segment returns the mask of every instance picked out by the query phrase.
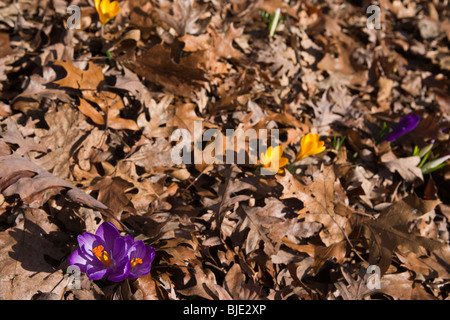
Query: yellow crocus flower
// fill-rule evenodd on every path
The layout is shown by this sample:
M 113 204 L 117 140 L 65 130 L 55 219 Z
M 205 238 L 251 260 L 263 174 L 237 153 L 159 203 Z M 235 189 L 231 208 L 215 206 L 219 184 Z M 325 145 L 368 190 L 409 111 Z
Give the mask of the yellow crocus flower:
M 118 1 L 109 2 L 111 1 L 109 0 L 95 0 L 95 6 L 98 13 L 100 22 L 103 24 L 105 24 L 117 15 L 120 10 L 119 4 Z
M 309 133 L 302 137 L 301 142 L 301 148 L 296 157 L 296 161 L 299 161 L 309 156 L 317 154 L 322 152 L 325 150 L 324 141 L 319 141 L 319 134 L 315 134 Z
M 282 146 L 278 146 L 273 148 L 269 146 L 266 153 L 261 153 L 261 163 L 264 168 L 268 168 L 270 171 L 279 173 L 279 174 L 283 173 L 283 169 L 280 168 L 284 167 L 288 162 L 288 159 L 282 157 L 283 152 L 283 148 Z

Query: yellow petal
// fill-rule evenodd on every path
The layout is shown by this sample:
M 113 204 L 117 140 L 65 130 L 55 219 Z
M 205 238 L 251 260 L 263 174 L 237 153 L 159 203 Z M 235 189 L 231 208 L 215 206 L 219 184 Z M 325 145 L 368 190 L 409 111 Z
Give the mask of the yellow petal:
M 275 159 L 280 158 L 283 152 L 283 148 L 282 146 L 278 146 L 272 149 L 272 156 L 271 154 L 272 159 Z
M 117 1 L 113 1 L 111 4 L 110 9 L 110 14 L 113 16 L 115 16 L 119 13 L 120 9 L 119 4 Z
M 115 16 L 117 15 L 120 10 L 119 3 L 116 1 L 111 2 L 108 0 L 95 0 L 95 6 L 99 16 L 99 20 L 100 20 L 102 24 L 105 24 Z
M 263 166 L 265 166 L 269 164 L 270 162 L 270 160 L 267 156 L 266 158 L 266 154 L 262 153 L 261 153 L 260 157 L 260 161 Z
M 307 134 L 302 138 L 301 143 L 302 148 L 303 146 L 304 145 L 310 143 L 312 141 L 314 141 L 319 138 L 314 135 L 316 134 L 309 133 Z
M 286 166 L 289 161 L 287 158 L 280 158 L 279 165 L 280 168 Z
M 108 8 L 110 4 L 109 0 L 101 0 L 100 5 L 100 10 L 102 14 L 103 14 L 107 13 L 108 9 Z
M 296 161 L 302 160 L 303 159 L 307 157 L 321 152 L 325 150 L 324 143 L 324 141 L 319 141 L 319 134 L 315 134 L 309 133 L 303 137 L 301 141 L 301 148 L 296 157 Z
M 271 159 L 272 155 L 272 148 L 271 146 L 267 148 L 266 155 L 268 159 Z

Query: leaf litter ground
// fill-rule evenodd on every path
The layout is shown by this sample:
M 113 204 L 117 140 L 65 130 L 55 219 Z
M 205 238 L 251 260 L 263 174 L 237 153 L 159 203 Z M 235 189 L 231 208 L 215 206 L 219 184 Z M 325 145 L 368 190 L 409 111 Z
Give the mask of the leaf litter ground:
M 174 299 L 261 299 L 278 300 L 417 299 L 448 300 L 450 252 L 449 243 L 450 195 L 448 166 L 423 175 L 414 146 L 422 149 L 434 141 L 432 158 L 450 153 L 449 127 L 450 113 L 450 13 L 448 1 L 380 1 L 380 29 L 368 29 L 366 7 L 361 1 L 328 0 L 324 1 L 254 1 L 134 0 L 120 1 L 121 11 L 102 31 L 92 0 L 73 1 L 81 8 L 81 28 L 68 30 L 66 9 L 71 1 L 7 1 L 0 3 L 0 187 L 0 299 Z M 278 129 L 285 156 L 291 161 L 282 174 L 262 176 L 253 164 L 175 163 L 171 156 L 176 144 L 170 137 L 176 129 L 184 129 L 193 134 L 195 121 L 202 121 L 204 131 L 213 127 L 224 133 L 228 129 Z M 103 221 L 112 221 L 123 234 L 131 234 L 157 250 L 150 275 L 121 283 L 91 280 L 82 274 L 79 289 L 67 285 L 68 256 L 77 248 L 76 236 L 86 231 L 93 233 Z M 416 129 L 392 142 L 380 141 L 383 128 L 391 128 L 406 114 L 417 113 L 422 119 Z M 327 151 L 294 163 L 301 137 L 310 132 L 319 133 Z M 272 37 L 265 16 L 280 8 L 282 18 Z M 378 268 L 380 280 L 366 272 L 371 265 Z M 248 153 L 245 143 L 235 153 Z

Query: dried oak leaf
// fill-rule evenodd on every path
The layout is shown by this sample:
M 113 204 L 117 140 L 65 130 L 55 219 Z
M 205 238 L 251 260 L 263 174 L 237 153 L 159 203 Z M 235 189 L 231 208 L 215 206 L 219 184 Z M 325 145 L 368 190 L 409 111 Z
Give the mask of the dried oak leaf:
M 355 73 L 355 70 L 352 65 L 351 60 L 351 52 L 353 51 L 352 44 L 336 39 L 332 38 L 329 43 L 330 48 L 325 48 L 326 53 L 321 61 L 317 65 L 318 69 L 325 70 L 328 72 L 335 72 L 342 73 L 346 75 L 351 75 Z M 329 52 L 327 51 L 332 51 L 333 46 L 336 52 Z M 333 53 L 335 53 L 336 57 L 333 56 Z
M 191 103 L 186 103 L 170 107 L 168 111 L 172 113 L 172 117 L 167 121 L 167 126 L 174 128 L 181 129 L 185 129 L 189 131 L 193 140 L 200 139 L 202 138 L 193 136 L 196 132 L 195 127 L 195 123 L 198 122 L 202 127 L 203 118 L 197 116 L 195 109 L 196 108 L 195 104 Z
M 210 18 L 200 19 L 202 15 L 204 15 L 208 5 L 206 4 L 194 6 L 194 0 L 177 0 L 172 7 L 173 15 L 167 13 L 160 9 L 155 9 L 159 16 L 162 21 L 166 23 L 176 31 L 179 36 L 182 36 L 186 34 L 198 34 L 203 32 L 206 28 L 209 23 Z
M 40 207 L 51 197 L 58 194 L 62 194 L 67 198 L 77 203 L 99 211 L 103 211 L 108 210 L 108 207 L 68 182 L 56 177 L 29 160 L 18 155 L 12 154 L 12 155 L 0 157 L 0 190 L 4 196 L 19 195 L 24 202 L 33 207 Z
M 165 138 L 169 136 L 172 132 L 173 128 L 165 125 L 169 119 L 170 116 L 169 107 L 173 100 L 174 96 L 172 95 L 165 95 L 158 103 L 152 98 L 147 105 L 147 109 L 150 117 L 150 121 L 147 121 L 146 116 L 144 112 L 139 115 L 137 120 L 137 124 L 142 131 L 144 136 L 149 139 L 158 137 Z
M 239 226 L 239 230 L 242 230 L 247 227 L 250 229 L 245 241 L 245 248 L 247 255 L 257 249 L 260 241 L 264 241 L 264 250 L 269 256 L 275 254 L 281 245 L 281 238 L 287 233 L 293 229 L 293 225 L 296 221 L 293 219 L 285 219 L 284 216 L 283 209 L 285 209 L 285 205 L 280 201 L 275 198 L 266 198 L 264 207 L 248 207 L 243 205 L 241 208 L 243 213 L 245 213 L 245 217 Z
M 193 53 L 186 57 L 181 57 L 179 63 L 174 62 L 171 58 L 171 49 L 159 43 L 136 57 L 136 61 L 123 63 L 125 66 L 140 76 L 151 82 L 155 83 L 162 86 L 171 93 L 191 98 L 195 97 L 194 92 L 197 87 L 201 86 L 202 82 L 207 80 L 205 71 L 198 67 L 202 60 L 198 61 L 204 56 Z
M 244 28 L 235 28 L 232 23 L 225 32 L 219 32 L 215 27 L 211 26 L 208 27 L 208 33 L 203 34 L 196 36 L 187 34 L 177 40 L 180 41 L 184 44 L 183 51 L 190 52 L 196 52 L 201 59 L 203 68 L 209 71 L 210 74 L 220 74 L 227 73 L 229 68 L 226 63 L 220 61 L 220 58 L 231 59 L 237 59 L 241 58 L 243 54 L 233 46 L 233 41 L 238 38 L 243 34 Z
M 351 211 L 342 202 L 346 200 L 340 199 L 341 189 L 340 182 L 336 179 L 333 167 L 322 166 L 322 168 L 314 173 L 313 178 L 313 183 L 309 185 L 305 185 L 299 181 L 287 170 L 284 177 L 277 177 L 277 181 L 284 187 L 281 199 L 296 198 L 303 202 L 303 207 L 298 213 L 298 219 L 305 219 L 305 222 L 316 222 L 321 223 L 323 227 L 319 234 L 320 238 L 326 246 L 345 240 L 352 229 L 352 225 L 349 219 L 351 215 Z
M 54 65 L 63 67 L 67 74 L 64 78 L 53 82 L 61 87 L 66 87 L 81 90 L 96 90 L 98 86 L 104 79 L 102 68 L 91 61 L 89 62 L 87 70 L 82 70 L 73 65 L 72 62 L 68 61 L 55 60 Z
M 332 102 L 330 96 L 330 92 L 328 89 L 323 95 L 320 101 L 315 102 L 317 103 L 307 102 L 313 108 L 315 116 L 312 120 L 314 127 L 318 129 L 318 133 L 322 135 L 328 134 L 330 129 L 330 125 L 335 121 L 342 120 L 343 116 L 335 112 L 335 107 L 336 103 Z
M 58 247 L 57 243 L 67 243 L 69 240 L 65 234 L 61 232 L 55 224 L 49 221 L 47 213 L 40 209 L 28 208 L 24 213 L 24 219 L 16 226 L 0 233 L 0 300 L 30 300 L 38 291 L 49 292 L 51 291 L 61 299 L 67 282 L 60 280 L 64 280 L 62 270 L 55 270 L 58 266 L 48 263 L 51 261 L 61 261 L 67 253 L 66 253 L 63 247 Z
M 315 275 L 319 272 L 321 268 L 327 261 L 332 260 L 341 265 L 345 260 L 347 249 L 347 244 L 346 240 L 341 241 L 333 244 L 327 247 L 318 245 L 308 244 L 302 245 L 291 242 L 286 236 L 282 240 L 284 245 L 299 252 L 303 252 L 307 254 L 314 259 L 310 266 L 313 275 Z
M 136 211 L 132 203 L 125 194 L 128 189 L 133 188 L 133 184 L 119 177 L 113 177 L 105 176 L 100 179 L 93 185 L 88 189 L 93 190 L 98 190 L 98 200 L 108 206 L 114 213 L 118 218 L 124 210 L 129 212 L 136 213 Z
M 37 151 L 41 153 L 46 153 L 47 149 L 45 145 L 37 143 L 33 139 L 28 137 L 24 138 L 22 134 L 19 130 L 19 125 L 18 127 L 17 123 L 11 118 L 6 119 L 7 127 L 5 132 L 0 131 L 0 136 L 3 141 L 9 144 L 14 144 L 18 146 L 15 152 L 19 155 L 24 155 L 31 151 Z
M 238 59 L 242 56 L 242 52 L 234 48 L 232 43 L 234 39 L 240 37 L 244 31 L 243 27 L 239 28 L 235 28 L 233 24 L 231 24 L 227 30 L 224 35 L 219 33 L 216 29 L 212 27 L 208 29 L 211 34 L 212 38 L 212 46 L 216 57 L 222 57 L 228 59 L 232 58 L 234 59 Z
M 409 196 L 396 202 L 382 211 L 376 220 L 369 218 L 363 219 L 364 233 L 366 238 L 370 240 L 369 249 L 370 254 L 369 259 L 370 264 L 379 265 L 382 275 L 386 272 L 391 263 L 394 250 L 401 245 L 409 250 L 417 253 L 421 253 L 421 248 L 433 251 L 442 247 L 442 243 L 436 240 L 423 237 L 415 234 L 409 231 L 409 223 L 434 209 L 441 202 L 437 200 L 423 200 L 414 195 Z
M 261 299 L 261 294 L 262 288 L 257 285 L 252 277 L 249 277 L 247 281 L 243 268 L 238 263 L 234 263 L 230 269 L 228 270 L 224 279 L 223 287 L 216 285 L 215 288 L 219 292 L 224 293 L 224 296 L 228 296 L 227 300 L 257 300 Z
M 280 246 L 286 242 L 288 238 L 294 239 L 307 237 L 320 230 L 320 224 L 316 223 L 315 225 L 308 222 L 301 222 L 294 217 L 292 218 L 287 217 L 288 209 L 286 205 L 281 201 L 273 197 L 265 198 L 265 206 L 261 207 L 248 207 L 243 205 L 237 211 L 242 220 L 238 224 L 236 228 L 240 233 L 247 228 L 250 228 L 245 240 L 245 249 L 247 254 L 249 254 L 258 248 L 260 241 L 264 242 L 264 250 L 269 256 L 276 255 L 280 249 Z
M 85 91 L 83 94 L 86 99 L 80 98 L 80 106 L 78 106 L 79 110 L 97 124 L 102 125 L 106 124 L 110 128 L 118 130 L 139 130 L 138 126 L 134 120 L 122 118 L 120 112 L 126 108 L 121 97 L 117 94 L 111 92 L 94 90 L 96 91 Z M 102 113 L 99 112 L 91 103 L 97 104 L 101 108 Z
M 394 155 L 392 151 L 382 155 L 380 159 L 382 162 L 388 169 L 391 173 L 398 172 L 401 177 L 407 181 L 413 181 L 418 178 L 423 181 L 423 177 L 422 170 L 418 166 L 421 160 L 419 156 L 414 156 L 403 158 L 398 158 Z
M 448 264 L 450 260 L 450 247 L 446 245 L 446 247 L 436 250 L 429 256 L 423 256 L 410 251 L 409 252 L 401 253 L 396 252 L 396 254 L 399 259 L 404 267 L 418 274 L 422 274 L 426 279 L 436 278 L 445 279 L 450 279 L 450 270 Z
M 212 226 L 207 239 L 202 243 L 205 246 L 217 245 L 221 243 L 220 234 L 225 231 L 221 228 L 226 214 L 233 206 L 241 201 L 249 200 L 250 196 L 246 194 L 236 194 L 245 190 L 250 190 L 254 192 L 256 187 L 244 181 L 238 177 L 239 171 L 238 167 L 234 165 L 226 166 L 222 173 L 225 179 L 212 186 L 219 197 L 213 199 L 206 197 L 201 200 L 204 206 L 214 211 L 214 215 L 211 218 Z
M 367 286 L 368 274 L 364 274 L 364 269 L 362 269 L 355 279 L 351 274 L 341 267 L 341 271 L 347 283 L 346 285 L 342 280 L 334 284 L 339 290 L 341 297 L 345 300 L 363 300 L 365 296 L 374 293 L 379 290 L 375 289 L 369 289 Z
M 419 283 L 415 282 L 409 271 L 406 271 L 401 273 L 389 274 L 382 276 L 381 281 L 381 287 L 380 292 L 390 296 L 397 300 L 435 300 L 436 298 L 428 293 Z
M 49 129 L 39 128 L 34 128 L 35 136 L 40 140 L 41 144 L 49 149 L 43 156 L 32 160 L 37 164 L 54 175 L 60 178 L 65 178 L 69 176 L 71 160 L 73 153 L 73 147 L 77 142 L 84 144 L 86 140 L 80 142 L 83 136 L 93 128 L 85 122 L 85 117 L 78 112 L 71 105 L 65 104 L 54 109 L 49 109 L 45 114 L 45 121 Z

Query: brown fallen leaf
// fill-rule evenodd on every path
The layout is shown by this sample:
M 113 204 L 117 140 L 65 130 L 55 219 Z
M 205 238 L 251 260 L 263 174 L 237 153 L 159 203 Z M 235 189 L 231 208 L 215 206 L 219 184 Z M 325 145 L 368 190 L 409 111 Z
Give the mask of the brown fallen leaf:
M 147 108 L 150 118 L 147 122 L 146 115 L 144 112 L 139 115 L 137 120 L 137 124 L 142 131 L 144 136 L 149 139 L 159 137 L 163 138 L 171 135 L 173 128 L 169 126 L 165 126 L 171 115 L 171 111 L 170 106 L 174 98 L 174 95 L 165 95 L 158 103 L 153 99 L 150 100 L 147 106 Z
M 381 292 L 390 296 L 396 300 L 435 300 L 436 298 L 428 293 L 420 284 L 414 282 L 413 278 L 409 272 L 405 270 L 405 272 L 393 274 L 387 274 L 381 277 Z
M 45 121 L 49 129 L 39 128 L 34 128 L 35 137 L 39 139 L 40 143 L 48 148 L 47 152 L 41 156 L 34 159 L 33 162 L 37 164 L 54 175 L 60 178 L 65 179 L 69 177 L 71 161 L 74 152 L 73 147 L 77 142 L 83 145 L 89 140 L 90 134 L 85 141 L 83 138 L 93 128 L 85 122 L 85 117 L 69 104 L 65 104 L 54 108 L 50 108 L 45 114 Z
M 67 74 L 64 78 L 53 82 L 61 87 L 64 87 L 81 90 L 96 90 L 99 85 L 104 79 L 102 68 L 91 61 L 89 62 L 87 70 L 82 70 L 76 67 L 69 61 L 65 61 L 55 60 L 54 65 L 58 66 L 63 67 Z
M 335 284 L 338 289 L 340 294 L 344 300 L 362 300 L 368 295 L 380 291 L 377 289 L 369 289 L 367 286 L 367 275 L 361 272 L 357 275 L 356 279 L 347 271 L 341 267 L 341 271 L 347 283 L 346 285 L 343 281 L 336 282 Z
M 230 269 L 228 270 L 224 280 L 223 288 L 226 290 L 229 296 L 229 300 L 257 300 L 261 299 L 262 295 L 262 288 L 255 283 L 254 279 L 250 277 L 246 281 L 246 276 L 244 271 L 238 263 L 234 263 Z M 216 290 L 220 289 L 216 285 Z
M 0 232 L 0 300 L 31 300 L 38 291 L 51 292 L 61 299 L 67 282 L 63 277 L 63 270 L 57 269 L 47 261 L 52 260 L 61 261 L 67 254 L 62 246 L 58 245 L 69 241 L 67 235 L 60 231 L 56 225 L 50 221 L 47 213 L 40 209 L 29 208 L 23 211 L 24 219 L 17 226 Z
M 381 110 L 385 110 L 389 108 L 390 101 L 392 97 L 391 98 L 391 93 L 394 86 L 395 86 L 396 82 L 388 78 L 382 77 L 381 76 L 378 80 L 378 85 L 379 89 L 377 95 L 377 102 L 380 107 Z
M 274 198 L 266 198 L 264 207 L 257 207 L 249 208 L 245 206 L 242 206 L 242 210 L 245 214 L 244 222 L 243 220 L 239 226 L 239 230 L 243 230 L 246 226 L 250 229 L 246 239 L 245 250 L 248 255 L 259 247 L 259 241 L 263 241 L 265 244 L 264 250 L 269 256 L 274 254 L 278 251 L 281 244 L 281 239 L 289 234 L 294 233 L 296 219 L 285 219 L 283 211 L 285 209 L 285 205 L 280 201 Z
M 343 41 L 335 39 L 331 39 L 329 46 L 335 48 L 335 52 L 326 53 L 322 60 L 317 64 L 317 67 L 322 70 L 325 70 L 335 72 L 342 73 L 346 75 L 350 75 L 355 73 L 355 69 L 354 69 L 350 60 L 352 48 L 348 46 L 350 45 Z M 330 49 L 325 51 L 331 51 Z M 336 56 L 338 57 L 334 57 L 333 54 Z
M 412 195 L 396 202 L 382 211 L 376 220 L 365 218 L 363 222 L 365 229 L 365 237 L 370 240 L 369 253 L 370 251 L 369 263 L 375 265 L 379 266 L 382 275 L 386 272 L 391 263 L 394 250 L 400 245 L 414 252 L 420 253 L 421 246 L 428 250 L 433 251 L 442 247 L 442 243 L 436 240 L 419 236 L 408 230 L 408 224 L 411 220 L 416 219 L 434 209 L 440 202 L 439 200 L 423 200 L 414 195 Z
M 286 236 L 282 240 L 284 245 L 297 251 L 307 253 L 311 257 L 315 259 L 310 266 L 312 271 L 312 275 L 316 275 L 327 261 L 332 260 L 341 265 L 345 260 L 347 249 L 348 243 L 344 240 L 340 242 L 327 246 L 329 247 L 310 244 L 301 245 L 293 243 Z
M 87 189 L 94 190 L 98 190 L 98 200 L 110 208 L 118 219 L 124 210 L 133 213 L 137 213 L 131 201 L 126 195 L 127 190 L 134 186 L 130 182 L 126 181 L 119 177 L 113 177 L 105 176 L 97 181 L 93 181 L 94 184 Z
M 96 123 L 101 125 L 106 124 L 110 128 L 118 130 L 126 129 L 127 130 L 139 130 L 138 126 L 134 120 L 122 118 L 120 112 L 125 109 L 125 106 L 123 100 L 119 95 L 111 92 L 103 91 L 89 91 L 82 94 L 86 99 L 97 104 L 102 111 L 102 114 L 86 101 L 80 98 L 80 103 L 79 110 L 84 114 L 90 118 Z
M 78 110 L 83 114 L 88 117 L 95 123 L 100 125 L 104 125 L 105 123 L 104 116 L 94 107 L 84 99 L 80 97 L 80 103 L 78 107 Z
M 339 184 L 336 178 L 332 167 L 322 166 L 321 170 L 317 170 L 314 174 L 313 179 L 313 183 L 309 185 L 305 185 L 296 179 L 292 174 L 287 171 L 283 177 L 277 177 L 277 181 L 284 187 L 281 199 L 296 198 L 303 202 L 303 208 L 298 212 L 298 219 L 305 219 L 306 222 L 318 222 L 322 224 L 323 228 L 319 234 L 322 241 L 328 246 L 346 239 L 352 228 L 349 217 L 340 215 L 336 208 L 337 202 L 335 190 L 335 184 Z
M 411 251 L 407 252 L 396 252 L 397 256 L 402 263 L 403 266 L 410 270 L 423 275 L 425 279 L 436 278 L 446 279 L 450 278 L 450 271 L 447 264 L 450 259 L 450 249 L 448 246 L 443 248 L 436 250 L 428 256 L 421 256 Z
M 205 12 L 208 6 L 207 4 L 200 5 L 194 6 L 194 0 L 176 0 L 172 7 L 173 15 L 171 15 L 160 9 L 155 9 L 159 16 L 162 21 L 166 23 L 176 31 L 179 36 L 182 36 L 186 34 L 198 34 L 202 33 L 207 26 L 209 22 L 210 18 L 202 19 L 200 21 L 200 18 Z
M 118 223 L 116 227 L 127 229 L 114 215 L 110 209 L 105 205 L 70 183 L 66 181 L 56 177 L 37 165 L 25 158 L 13 154 L 6 156 L 0 156 L 0 191 L 5 197 L 17 195 L 27 204 L 31 207 L 36 208 L 41 207 L 52 197 L 56 195 L 62 195 L 67 199 L 82 206 L 90 208 L 100 212 L 107 217 L 112 219 L 114 223 Z
M 8 118 L 6 130 L 5 132 L 0 132 L 1 139 L 5 142 L 9 144 L 15 144 L 19 147 L 14 151 L 18 155 L 25 155 L 32 151 L 37 151 L 40 153 L 47 153 L 47 147 L 43 144 L 36 143 L 32 138 L 28 137 L 24 138 L 22 134 L 19 130 L 18 124 L 12 119 Z
M 207 79 L 205 71 L 200 68 L 198 59 L 203 56 L 193 52 L 189 57 L 181 57 L 180 62 L 176 64 L 171 58 L 171 48 L 160 44 L 157 44 L 136 57 L 135 62 L 127 62 L 123 64 L 137 74 L 151 82 L 155 83 L 164 87 L 170 93 L 192 98 L 194 97 L 194 89 L 200 87 Z
M 418 166 L 421 160 L 421 158 L 417 156 L 403 158 L 391 157 L 387 154 L 386 154 L 381 157 L 381 160 L 383 163 L 392 173 L 397 172 L 399 173 L 401 177 L 407 181 L 411 182 L 417 179 L 423 180 L 423 176 L 422 171 Z
M 0 157 L 0 180 L 1 192 L 6 196 L 19 195 L 22 200 L 31 206 L 38 207 L 42 206 L 51 196 L 58 194 L 64 191 L 66 197 L 76 202 L 98 210 L 107 210 L 108 208 L 103 204 L 69 183 L 52 175 L 45 170 L 25 158 L 13 154 L 13 155 Z

